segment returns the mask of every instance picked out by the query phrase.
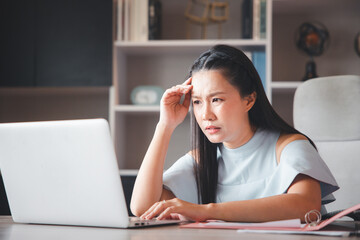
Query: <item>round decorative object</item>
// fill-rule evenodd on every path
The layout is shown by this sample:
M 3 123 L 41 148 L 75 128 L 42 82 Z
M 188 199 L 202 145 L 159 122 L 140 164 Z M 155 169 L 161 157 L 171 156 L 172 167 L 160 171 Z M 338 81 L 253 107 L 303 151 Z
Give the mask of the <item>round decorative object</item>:
M 297 31 L 296 40 L 296 46 L 301 50 L 311 57 L 318 56 L 322 55 L 324 51 L 328 45 L 330 36 L 328 31 L 324 25 L 318 22 L 306 22 L 301 24 Z
M 138 86 L 133 89 L 131 93 L 131 101 L 133 104 L 140 105 L 159 105 L 160 103 L 161 98 L 164 92 L 164 91 L 161 87 L 155 86 Z
M 316 22 L 306 22 L 301 24 L 296 33 L 295 38 L 295 43 L 298 49 L 299 49 L 311 58 L 307 63 L 306 68 L 306 72 L 303 81 L 313 78 L 318 77 L 316 73 L 316 65 L 313 59 L 313 57 L 322 55 L 326 48 L 328 47 L 329 43 L 330 36 L 328 31 L 324 25 L 320 23 Z
M 356 53 L 359 55 L 360 58 L 360 31 L 356 36 L 354 41 L 354 45 Z

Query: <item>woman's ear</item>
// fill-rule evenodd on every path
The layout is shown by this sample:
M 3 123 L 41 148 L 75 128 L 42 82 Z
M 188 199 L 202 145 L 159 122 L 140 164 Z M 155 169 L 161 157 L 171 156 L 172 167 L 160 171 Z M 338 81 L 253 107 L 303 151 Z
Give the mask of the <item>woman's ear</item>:
M 253 92 L 247 96 L 245 97 L 246 103 L 246 111 L 248 111 L 252 108 L 256 101 L 257 95 L 255 91 Z

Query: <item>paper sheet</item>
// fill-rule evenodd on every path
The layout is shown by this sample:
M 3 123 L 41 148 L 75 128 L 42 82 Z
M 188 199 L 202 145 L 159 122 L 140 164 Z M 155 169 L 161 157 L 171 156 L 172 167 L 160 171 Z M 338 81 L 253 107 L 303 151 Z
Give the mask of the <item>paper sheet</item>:
M 302 226 L 300 219 L 290 219 L 292 220 L 287 220 L 275 221 L 260 223 L 249 223 L 233 222 L 229 222 L 217 221 L 205 223 L 204 224 L 209 227 L 224 227 L 229 228 L 227 227 L 238 228 L 248 227 L 265 228 L 269 227 L 290 228 L 301 228 Z
M 294 234 L 309 235 L 313 235 L 332 236 L 346 237 L 350 236 L 351 232 L 347 231 L 292 231 L 280 230 L 282 231 L 274 230 L 244 230 L 240 229 L 242 230 L 237 230 L 238 233 L 257 233 L 276 234 Z

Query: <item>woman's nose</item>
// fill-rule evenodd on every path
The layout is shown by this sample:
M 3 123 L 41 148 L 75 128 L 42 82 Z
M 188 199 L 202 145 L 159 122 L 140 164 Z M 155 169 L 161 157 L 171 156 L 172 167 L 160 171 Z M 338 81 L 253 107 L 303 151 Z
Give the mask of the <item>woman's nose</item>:
M 209 106 L 205 106 L 203 110 L 202 117 L 202 119 L 206 121 L 210 121 L 214 120 L 214 115 L 210 107 Z

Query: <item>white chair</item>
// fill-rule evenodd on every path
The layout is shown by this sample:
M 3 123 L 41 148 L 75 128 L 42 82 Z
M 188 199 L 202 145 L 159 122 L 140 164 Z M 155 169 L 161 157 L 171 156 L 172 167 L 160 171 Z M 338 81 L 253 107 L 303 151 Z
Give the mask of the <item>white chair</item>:
M 360 203 L 360 76 L 345 75 L 339 76 L 323 77 L 309 80 L 300 85 L 295 93 L 294 100 L 294 124 L 295 128 L 304 133 L 314 141 L 320 154 L 332 172 L 340 187 L 334 194 L 336 201 L 325 206 L 329 212 L 350 207 L 356 204 Z

